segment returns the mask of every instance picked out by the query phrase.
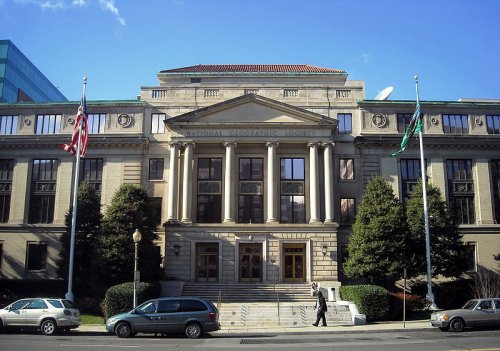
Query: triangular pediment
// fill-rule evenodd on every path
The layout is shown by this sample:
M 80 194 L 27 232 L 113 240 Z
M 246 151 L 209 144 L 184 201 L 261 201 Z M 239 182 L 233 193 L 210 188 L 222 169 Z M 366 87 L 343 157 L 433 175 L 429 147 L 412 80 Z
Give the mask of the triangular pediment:
M 268 98 L 253 94 L 248 94 L 187 113 L 177 116 L 166 121 L 167 125 L 174 130 L 176 126 L 195 125 L 204 125 L 208 126 L 221 125 L 252 125 L 256 126 L 261 125 L 295 125 L 312 126 L 320 124 L 323 125 L 329 125 L 334 128 L 338 121 L 322 115 Z

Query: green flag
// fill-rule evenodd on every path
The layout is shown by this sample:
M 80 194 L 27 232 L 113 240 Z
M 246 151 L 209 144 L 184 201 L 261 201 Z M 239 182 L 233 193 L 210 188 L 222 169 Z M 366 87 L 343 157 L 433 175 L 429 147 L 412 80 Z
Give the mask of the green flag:
M 409 144 L 411 139 L 415 133 L 420 133 L 422 126 L 422 115 L 421 110 L 420 103 L 417 99 L 417 107 L 415 112 L 413 115 L 409 125 L 406 130 L 405 134 L 400 145 L 400 150 L 396 152 L 391 154 L 391 156 L 398 156 L 404 151 L 405 151 Z

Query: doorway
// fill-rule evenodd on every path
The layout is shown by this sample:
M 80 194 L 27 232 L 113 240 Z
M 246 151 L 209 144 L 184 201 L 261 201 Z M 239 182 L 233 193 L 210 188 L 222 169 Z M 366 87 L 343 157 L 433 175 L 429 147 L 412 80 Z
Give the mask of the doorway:
M 291 282 L 305 282 L 306 278 L 306 243 L 294 243 L 292 244 L 283 244 L 283 277 L 284 281 Z
M 239 281 L 244 282 L 262 282 L 262 243 L 241 243 L 239 246 Z

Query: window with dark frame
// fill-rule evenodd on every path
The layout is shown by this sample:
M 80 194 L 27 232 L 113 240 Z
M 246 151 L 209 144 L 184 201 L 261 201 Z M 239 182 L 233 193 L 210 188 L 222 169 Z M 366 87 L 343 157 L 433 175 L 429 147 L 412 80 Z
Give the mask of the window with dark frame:
M 263 195 L 264 191 L 263 176 L 263 158 L 239 158 L 239 188 L 238 211 L 238 223 L 264 223 L 263 212 Z
M 476 247 L 476 243 L 474 242 L 467 242 L 465 245 L 465 259 L 467 264 L 466 267 L 466 272 L 476 272 L 477 270 L 477 260 Z
M 18 119 L 18 115 L 1 115 L 0 118 L 0 135 L 13 135 L 17 134 Z
M 353 224 L 355 219 L 355 199 L 353 198 L 341 198 L 340 201 L 340 215 L 341 213 L 340 224 L 343 226 L 349 226 Z
M 354 159 L 339 159 L 339 178 L 342 180 L 353 180 L 355 179 L 354 174 Z
M 352 133 L 352 114 L 350 113 L 339 113 L 338 115 L 337 113 L 338 125 L 338 129 L 337 129 L 339 134 L 348 134 Z
M 149 199 L 153 214 L 154 221 L 157 226 L 161 224 L 161 220 L 162 202 L 162 197 L 150 197 Z
M 32 171 L 30 197 L 28 221 L 30 223 L 53 223 L 55 199 L 57 175 L 58 161 L 57 159 L 35 159 L 32 163 Z
M 151 133 L 154 134 L 164 134 L 165 132 L 165 125 L 164 121 L 166 118 L 166 114 L 162 113 L 154 113 L 152 114 L 151 115 Z
M 27 244 L 26 261 L 25 266 L 27 271 L 42 271 L 46 270 L 47 258 L 47 242 L 43 241 L 28 241 Z
M 198 158 L 197 183 L 197 223 L 221 223 L 221 218 L 222 201 L 221 196 L 222 192 L 221 188 L 222 184 L 222 158 Z
M 443 132 L 446 134 L 469 134 L 468 119 L 468 115 L 452 114 L 442 114 L 443 124 Z
M 281 176 L 280 187 L 280 223 L 305 223 L 306 219 L 305 202 L 305 160 L 302 158 L 282 158 L 280 161 Z
M 104 133 L 105 122 L 106 114 L 88 114 L 87 118 L 87 122 L 89 134 L 100 134 Z
M 500 224 L 500 159 L 491 161 L 491 168 L 492 182 L 494 201 L 493 199 L 494 205 L 494 212 L 496 224 Z
M 47 114 L 45 115 L 37 115 L 36 119 L 36 123 L 35 134 L 59 134 L 60 132 L 62 114 Z
M 400 159 L 401 188 L 401 196 L 404 203 L 410 198 L 410 194 L 413 189 L 418 183 L 421 178 L 421 164 L 419 159 Z
M 413 114 L 411 113 L 398 113 L 397 116 L 397 124 L 398 132 L 401 133 L 405 133 L 407 129 L 410 124 Z
M 164 159 L 162 158 L 153 158 L 149 159 L 149 171 L 148 180 L 163 180 L 164 163 Z
M 468 159 L 454 159 L 446 161 L 447 169 L 448 191 L 449 197 L 448 199 L 451 210 L 457 217 L 458 222 L 461 224 L 475 224 L 474 188 L 472 170 L 472 160 Z
M 486 122 L 487 130 L 488 134 L 500 134 L 500 115 L 487 115 L 486 118 Z
M 0 159 L 0 223 L 7 223 L 9 219 L 10 206 L 11 200 L 12 184 L 14 165 L 14 159 Z
M 80 182 L 87 181 L 90 185 L 95 191 L 98 196 L 100 197 L 102 189 L 103 159 L 99 158 L 82 158 L 80 161 L 80 175 L 79 173 Z

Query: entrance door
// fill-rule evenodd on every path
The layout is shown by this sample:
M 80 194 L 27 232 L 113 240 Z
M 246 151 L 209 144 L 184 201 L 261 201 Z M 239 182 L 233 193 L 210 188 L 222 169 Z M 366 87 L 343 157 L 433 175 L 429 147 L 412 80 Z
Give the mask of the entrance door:
M 219 260 L 218 256 L 219 252 L 219 248 L 218 243 L 196 243 L 196 281 L 201 282 L 218 282 L 218 274 L 219 270 L 218 265 Z
M 306 259 L 305 255 L 306 249 L 306 244 L 284 244 L 283 247 L 283 273 L 284 281 L 297 282 L 305 282 L 305 265 Z
M 262 282 L 262 244 L 258 243 L 241 243 L 239 247 L 239 280 L 245 282 Z

